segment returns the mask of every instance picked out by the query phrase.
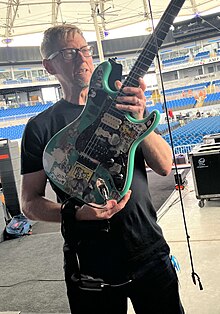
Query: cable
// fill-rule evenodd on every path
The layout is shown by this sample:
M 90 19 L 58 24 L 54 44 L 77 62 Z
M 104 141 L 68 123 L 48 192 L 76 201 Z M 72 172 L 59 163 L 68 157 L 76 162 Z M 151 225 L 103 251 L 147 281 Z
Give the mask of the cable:
M 181 194 L 179 175 L 176 161 L 175 157 L 173 140 L 172 135 L 169 119 L 165 91 L 164 82 L 163 82 L 161 65 L 160 63 L 159 54 L 157 53 L 156 55 L 160 77 L 161 86 L 163 94 L 164 104 L 165 111 L 167 120 L 169 134 L 170 136 L 171 148 L 172 150 L 175 169 L 175 171 L 177 175 L 177 181 L 179 189 L 178 188 L 182 212 L 183 220 L 188 248 L 192 273 L 191 272 L 192 279 L 194 284 L 196 284 L 196 278 L 198 281 L 200 290 L 203 290 L 203 286 L 202 286 L 200 278 L 196 272 L 194 270 L 194 266 L 191 247 L 190 244 L 190 237 L 188 231 L 186 219 L 185 215 L 185 211 L 183 201 L 182 192 Z M 148 0 L 149 9 L 152 25 L 152 29 L 155 35 L 155 30 L 153 20 L 153 16 L 151 4 L 151 0 Z M 157 39 L 154 35 L 154 44 L 158 47 L 157 43 Z M 159 50 L 158 48 L 157 51 Z
M 0 285 L 0 288 L 8 288 L 16 286 L 24 283 L 35 282 L 64 282 L 64 279 L 29 279 L 31 280 L 26 280 L 22 281 L 9 285 Z
M 105 208 L 103 207 L 107 204 L 107 200 L 105 196 L 105 202 L 101 205 L 100 206 L 100 207 L 94 205 L 90 203 L 88 203 L 82 200 L 79 200 L 77 197 L 77 200 L 74 196 L 70 196 L 70 197 L 64 200 L 61 205 L 61 212 L 63 211 L 64 207 L 68 201 L 75 200 L 75 201 L 78 200 L 76 201 L 81 203 L 80 204 L 76 206 L 83 207 L 81 206 L 86 205 L 92 207 L 96 209 L 100 209 Z
M 157 219 L 158 223 L 162 217 L 170 210 L 170 208 L 177 204 L 179 202 L 180 202 L 179 196 L 177 197 L 176 197 L 172 203 L 168 206 L 166 210 L 165 210 L 160 214 L 158 214 Z M 191 191 L 186 191 L 188 192 L 184 194 L 183 198 L 185 198 L 188 193 L 193 192 Z

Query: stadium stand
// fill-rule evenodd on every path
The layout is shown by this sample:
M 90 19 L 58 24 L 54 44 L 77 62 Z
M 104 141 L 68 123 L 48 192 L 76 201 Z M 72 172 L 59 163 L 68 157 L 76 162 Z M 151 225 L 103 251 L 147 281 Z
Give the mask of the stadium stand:
M 0 138 L 3 138 L 13 140 L 21 139 L 25 126 L 25 124 L 21 124 L 23 125 L 13 126 L 12 126 L 0 128 Z
M 165 66 L 173 65 L 183 63 L 185 63 L 189 61 L 189 55 L 186 55 L 184 56 L 177 57 L 175 58 L 162 60 L 162 65 Z
M 167 95 L 171 94 L 175 94 L 191 91 L 196 90 L 200 90 L 208 87 L 211 83 L 212 82 L 204 82 L 200 83 L 186 86 L 177 87 L 170 89 L 165 90 L 165 94 Z
M 185 98 L 179 99 L 167 101 L 167 108 L 175 111 L 176 110 L 181 110 L 185 109 L 194 108 L 196 104 L 196 99 L 193 97 L 189 97 Z M 148 107 L 148 111 L 150 112 L 155 109 L 159 110 L 160 113 L 164 112 L 163 108 L 164 106 L 164 104 L 159 102 L 155 104 L 155 106 Z
M 215 117 L 211 117 L 198 119 L 191 121 L 183 126 L 173 130 L 172 135 L 173 142 L 174 146 L 182 146 L 192 144 L 197 144 L 202 143 L 203 139 L 203 136 L 211 134 L 220 133 L 220 116 L 213 116 Z M 169 134 L 165 134 L 164 136 L 163 134 L 164 139 L 170 144 L 171 144 L 170 136 Z
M 166 67 L 171 65 L 173 66 L 179 64 L 186 63 L 190 61 L 195 61 L 205 59 L 210 57 L 210 51 L 202 51 L 200 52 L 199 52 L 193 56 L 193 54 L 190 58 L 189 54 L 173 58 L 167 59 L 163 59 L 162 61 L 162 65 Z M 218 50 L 217 53 L 217 55 L 220 55 L 220 50 Z
M 194 58 L 194 60 L 202 59 L 210 57 L 210 51 L 203 51 L 198 53 L 197 53 Z
M 159 124 L 157 128 L 161 135 L 168 133 L 168 125 L 166 124 Z M 170 125 L 171 131 L 179 127 L 180 127 L 180 123 L 177 121 L 173 121 L 175 122 L 170 122 Z
M 207 94 L 205 99 L 204 100 L 204 106 L 214 105 L 220 103 L 220 92 L 215 93 Z
M 20 107 L 16 108 L 2 109 L 0 111 L 0 120 L 4 118 L 4 120 L 7 119 L 13 119 L 13 117 L 18 117 L 29 115 L 29 116 L 34 115 L 43 111 L 48 108 L 54 103 L 51 102 L 45 103 L 47 104 L 37 103 L 36 105 L 32 106 L 25 106 L 21 104 Z

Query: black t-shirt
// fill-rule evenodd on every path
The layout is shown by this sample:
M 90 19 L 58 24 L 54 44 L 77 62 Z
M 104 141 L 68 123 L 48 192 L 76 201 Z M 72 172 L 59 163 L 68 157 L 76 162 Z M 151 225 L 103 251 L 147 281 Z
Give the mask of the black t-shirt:
M 66 266 L 70 272 L 74 270 L 75 246 L 77 242 L 77 250 L 80 258 L 82 271 L 94 276 L 101 276 L 108 280 L 119 281 L 139 273 L 146 263 L 157 251 L 162 249 L 168 252 L 169 249 L 163 237 L 162 232 L 156 221 L 156 213 L 152 204 L 148 186 L 147 176 L 142 149 L 138 147 L 135 154 L 134 172 L 131 187 L 132 192 L 131 197 L 125 208 L 110 219 L 110 230 L 107 232 L 103 229 L 102 222 L 91 222 L 87 221 L 83 222 L 76 222 L 70 217 L 64 218 L 62 222 L 62 229 L 65 241 L 64 250 L 66 261 Z M 21 173 L 24 174 L 38 171 L 43 169 L 42 158 L 44 149 L 49 140 L 61 129 L 76 119 L 84 107 L 78 105 L 74 105 L 62 99 L 54 105 L 30 120 L 29 120 L 23 134 L 21 150 Z M 55 190 L 60 200 L 64 201 L 64 194 L 55 187 Z
M 82 111 L 84 106 L 75 105 L 68 102 L 62 99 L 56 103 L 52 106 L 47 109 L 29 120 L 25 128 L 22 139 L 21 152 L 21 174 L 24 174 L 38 171 L 43 169 L 42 157 L 44 149 L 47 143 L 52 137 L 56 133 L 67 125 L 75 120 Z

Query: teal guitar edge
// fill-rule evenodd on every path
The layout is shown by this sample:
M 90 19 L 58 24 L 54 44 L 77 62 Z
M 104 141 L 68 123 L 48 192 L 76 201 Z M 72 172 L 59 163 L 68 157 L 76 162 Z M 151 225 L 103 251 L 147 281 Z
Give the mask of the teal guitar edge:
M 149 115 L 149 116 L 141 120 L 137 120 L 130 116 L 129 119 L 131 118 L 136 121 L 142 122 L 146 121 L 151 117 L 154 115 L 155 115 L 155 120 L 153 124 L 151 126 L 140 138 L 134 142 L 130 150 L 128 164 L 128 168 L 126 169 L 130 170 L 130 173 L 128 173 L 127 178 L 127 180 L 124 188 L 122 192 L 120 192 L 121 198 L 125 197 L 124 196 L 128 191 L 131 185 L 132 180 L 133 178 L 134 162 L 135 156 L 135 152 L 137 147 L 147 135 L 149 135 L 157 126 L 160 120 L 160 114 L 158 110 L 153 110 Z

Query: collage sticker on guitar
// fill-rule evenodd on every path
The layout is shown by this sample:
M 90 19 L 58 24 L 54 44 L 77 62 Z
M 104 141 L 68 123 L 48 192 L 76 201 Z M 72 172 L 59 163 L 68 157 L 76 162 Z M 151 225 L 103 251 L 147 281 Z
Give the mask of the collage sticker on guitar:
M 183 0 L 172 0 L 153 33 L 147 40 L 145 46 L 136 61 L 130 72 L 123 83 L 122 87 L 118 92 L 114 86 L 114 81 L 121 80 L 122 72 L 122 66 L 112 59 L 103 62 L 94 71 L 90 82 L 87 103 L 81 115 L 74 121 L 54 135 L 45 148 L 43 156 L 43 165 L 47 176 L 56 186 L 68 195 L 85 203 L 105 204 L 108 199 L 116 199 L 118 202 L 128 191 L 132 182 L 135 151 L 139 143 L 151 132 L 155 129 L 158 124 L 160 119 L 160 115 L 158 111 L 154 110 L 142 120 L 137 120 L 129 114 L 117 109 L 115 106 L 117 97 L 123 95 L 122 88 L 126 86 L 130 86 L 135 87 L 139 86 L 138 79 L 146 74 L 165 38 L 175 18 L 179 12 L 184 2 Z

